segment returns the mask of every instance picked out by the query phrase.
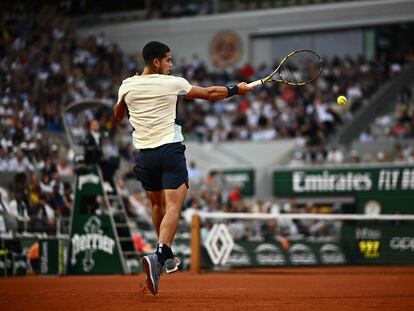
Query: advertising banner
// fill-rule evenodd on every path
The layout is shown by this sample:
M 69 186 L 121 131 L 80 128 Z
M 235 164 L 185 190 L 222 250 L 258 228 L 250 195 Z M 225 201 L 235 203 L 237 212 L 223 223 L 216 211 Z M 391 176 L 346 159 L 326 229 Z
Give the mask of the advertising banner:
M 407 166 L 356 167 L 348 168 L 332 168 L 280 169 L 273 172 L 273 194 L 278 197 L 305 197 L 307 196 L 318 197 L 352 196 L 356 200 L 356 213 L 368 213 L 372 212 L 388 214 L 399 213 L 413 213 L 414 205 L 414 165 Z
M 255 174 L 253 169 L 225 169 L 223 171 L 224 177 L 226 184 L 232 187 L 240 187 L 242 195 L 247 196 L 253 196 L 255 192 L 254 186 L 255 180 Z
M 325 243 L 319 242 L 300 241 L 292 242 L 289 248 L 285 250 L 276 242 L 248 242 L 244 241 L 235 243 L 232 251 L 225 265 L 231 267 L 249 267 L 272 266 L 301 266 L 324 265 L 336 265 L 347 264 L 347 259 L 340 243 L 327 242 Z
M 414 264 L 414 228 L 413 223 L 387 222 L 362 222 L 362 221 L 352 226 L 344 227 L 343 234 L 344 248 L 353 263 L 358 264 Z
M 40 260 L 39 265 L 39 273 L 43 275 L 63 275 L 65 272 L 65 255 L 66 249 L 64 240 L 55 238 L 44 238 L 39 240 L 39 256 Z
M 107 214 L 108 207 L 103 199 L 103 183 L 96 168 L 90 168 L 77 176 L 76 185 L 76 190 L 69 245 L 68 268 L 68 274 L 119 274 L 124 273 L 124 270 L 119 243 L 118 243 L 114 225 L 111 215 Z

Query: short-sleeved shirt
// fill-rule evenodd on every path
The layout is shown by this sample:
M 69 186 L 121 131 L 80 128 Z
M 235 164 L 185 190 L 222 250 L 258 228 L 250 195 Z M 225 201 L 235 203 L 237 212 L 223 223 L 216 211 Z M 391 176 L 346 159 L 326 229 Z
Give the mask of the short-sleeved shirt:
M 177 112 L 177 103 L 181 97 L 188 93 L 192 87 L 186 79 L 167 75 L 157 74 L 151 74 L 147 75 L 138 75 L 125 79 L 120 87 L 118 94 L 118 103 L 124 100 L 128 108 L 129 114 L 129 120 L 134 129 L 132 136 L 134 146 L 139 149 L 146 149 L 155 148 L 169 143 L 180 142 L 184 140 L 181 130 L 181 126 L 176 122 Z

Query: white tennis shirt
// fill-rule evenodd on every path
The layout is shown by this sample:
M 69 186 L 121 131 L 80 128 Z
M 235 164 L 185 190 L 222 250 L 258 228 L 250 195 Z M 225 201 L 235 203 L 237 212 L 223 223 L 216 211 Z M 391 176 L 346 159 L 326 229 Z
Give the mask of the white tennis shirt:
M 142 149 L 155 148 L 168 143 L 181 142 L 184 138 L 181 132 L 181 127 L 176 122 L 177 100 L 191 90 L 191 86 L 188 81 L 183 78 L 159 74 L 150 74 L 148 75 L 138 75 L 125 79 L 120 86 L 118 94 L 118 103 L 124 100 L 128 108 L 129 114 L 129 120 L 134 129 L 132 136 L 134 148 Z

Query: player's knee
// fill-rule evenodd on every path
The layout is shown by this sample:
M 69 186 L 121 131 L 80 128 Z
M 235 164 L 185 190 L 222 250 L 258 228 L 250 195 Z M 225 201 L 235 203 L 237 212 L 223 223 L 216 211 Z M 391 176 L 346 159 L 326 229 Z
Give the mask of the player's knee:
M 166 208 L 166 212 L 169 213 L 174 213 L 179 215 L 181 212 L 182 207 L 181 204 L 171 203 L 167 203 Z
M 153 212 L 161 212 L 165 211 L 165 206 L 163 206 L 160 204 L 152 204 L 152 208 Z

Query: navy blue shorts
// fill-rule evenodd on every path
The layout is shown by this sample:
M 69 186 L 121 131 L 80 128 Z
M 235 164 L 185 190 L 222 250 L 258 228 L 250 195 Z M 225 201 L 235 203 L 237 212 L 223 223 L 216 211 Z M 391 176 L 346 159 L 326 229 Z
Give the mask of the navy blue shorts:
M 176 189 L 184 183 L 188 186 L 188 174 L 185 155 L 184 152 L 187 147 L 179 142 L 162 145 L 159 147 L 151 149 L 143 149 L 139 152 L 134 169 L 135 177 L 141 182 L 144 189 L 148 191 L 159 191 L 163 189 Z

